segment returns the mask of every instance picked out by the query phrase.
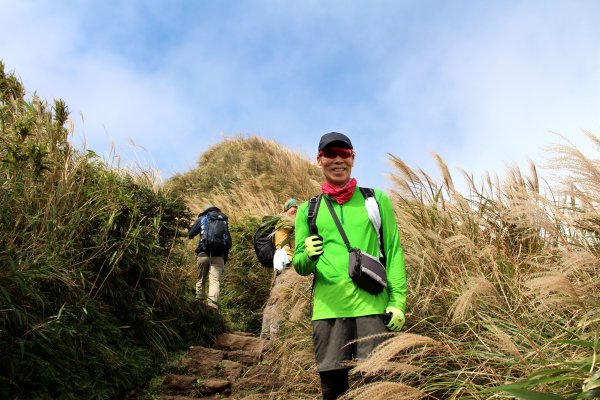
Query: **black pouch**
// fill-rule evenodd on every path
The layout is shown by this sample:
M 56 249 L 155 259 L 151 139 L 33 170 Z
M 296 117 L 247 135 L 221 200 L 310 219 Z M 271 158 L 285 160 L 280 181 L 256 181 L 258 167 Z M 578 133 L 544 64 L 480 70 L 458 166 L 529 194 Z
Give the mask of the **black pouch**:
M 353 249 L 349 254 L 349 262 L 348 273 L 357 286 L 372 294 L 380 294 L 387 286 L 387 280 L 385 267 L 374 257 L 366 253 L 362 253 L 360 249 Z

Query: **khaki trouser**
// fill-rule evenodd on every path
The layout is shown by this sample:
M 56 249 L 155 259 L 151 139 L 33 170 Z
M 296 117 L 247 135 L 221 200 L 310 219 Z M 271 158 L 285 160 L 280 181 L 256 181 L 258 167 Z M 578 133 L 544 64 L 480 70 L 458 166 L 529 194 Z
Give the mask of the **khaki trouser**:
M 196 283 L 196 297 L 200 299 L 207 297 L 207 304 L 218 308 L 218 303 L 220 292 L 220 285 L 224 269 L 224 258 L 221 256 L 209 256 L 204 253 L 199 253 L 197 257 L 198 279 Z M 208 282 L 208 296 L 206 296 L 206 292 L 207 280 Z

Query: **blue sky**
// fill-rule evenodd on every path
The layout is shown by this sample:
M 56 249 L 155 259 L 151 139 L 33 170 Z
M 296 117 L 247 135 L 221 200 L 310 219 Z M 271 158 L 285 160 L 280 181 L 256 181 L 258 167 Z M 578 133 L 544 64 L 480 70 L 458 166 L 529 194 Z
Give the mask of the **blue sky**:
M 159 169 L 163 179 L 194 167 L 201 152 L 226 137 L 258 134 L 314 159 L 319 136 L 332 130 L 344 132 L 353 140 L 357 153 L 354 175 L 362 186 L 390 187 L 388 152 L 437 178 L 439 174 L 431 153 L 440 153 L 458 182 L 460 168 L 479 178 L 488 170 L 502 174 L 507 164 L 526 167 L 528 158 L 540 164 L 547 159 L 543 147 L 561 141 L 553 132 L 559 133 L 586 151 L 589 144 L 582 131 L 600 134 L 600 1 L 360 1 L 48 1 L 0 0 L 0 59 L 23 80 L 27 90 L 47 99 L 62 98 L 69 104 L 75 126 L 74 144 L 81 146 L 84 137 L 88 148 L 107 155 L 113 142 L 123 164 L 134 162 Z

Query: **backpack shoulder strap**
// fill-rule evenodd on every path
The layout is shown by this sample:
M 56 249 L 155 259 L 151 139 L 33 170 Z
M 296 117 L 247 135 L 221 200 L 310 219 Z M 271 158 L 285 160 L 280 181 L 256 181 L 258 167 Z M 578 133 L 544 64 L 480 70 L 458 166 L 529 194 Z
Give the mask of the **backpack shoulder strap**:
M 374 189 L 370 188 L 359 187 L 359 189 L 364 198 L 366 199 L 369 197 L 375 197 Z
M 322 194 L 313 196 L 309 200 L 308 211 L 307 216 L 310 234 L 314 235 L 318 234 L 318 229 L 316 224 L 316 220 L 318 213 L 321 200 Z
M 307 216 L 309 228 L 310 235 L 318 235 L 318 229 L 316 224 L 316 220 L 318 213 L 322 196 L 322 194 L 313 196 L 309 199 L 309 203 Z M 313 272 L 313 278 L 311 286 L 311 305 L 310 303 L 311 317 L 312 315 L 313 305 L 314 301 L 313 298 L 314 290 L 316 279 L 316 266 Z
M 386 259 L 384 246 L 383 239 L 383 233 L 381 216 L 381 212 L 375 194 L 374 189 L 368 188 L 358 187 L 361 193 L 365 199 L 365 205 L 371 221 L 377 232 L 380 250 L 380 260 L 383 265 L 386 266 Z M 377 211 L 369 210 L 369 200 L 371 197 L 377 206 Z

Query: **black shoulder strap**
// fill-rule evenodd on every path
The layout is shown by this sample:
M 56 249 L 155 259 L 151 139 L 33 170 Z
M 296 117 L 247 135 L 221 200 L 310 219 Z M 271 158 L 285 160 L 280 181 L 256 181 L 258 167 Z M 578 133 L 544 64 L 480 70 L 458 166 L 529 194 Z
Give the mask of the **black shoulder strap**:
M 321 200 L 322 194 L 313 196 L 309 200 L 308 213 L 307 217 L 308 221 L 310 235 L 318 235 L 318 229 L 316 224 L 316 220 L 318 213 Z M 311 316 L 312 318 L 313 304 L 313 297 L 314 289 L 316 281 L 316 266 L 313 272 L 313 278 L 311 288 L 311 305 L 310 303 Z
M 310 234 L 314 235 L 318 234 L 318 229 L 316 224 L 316 220 L 321 200 L 322 194 L 313 196 L 309 200 L 308 215 L 307 215 Z
M 325 201 L 335 223 L 342 237 L 347 248 L 348 252 L 352 252 L 352 248 L 341 224 L 338 217 L 333 208 L 329 199 L 329 198 L 325 197 Z
M 370 188 L 359 187 L 359 189 L 364 198 L 366 199 L 369 197 L 375 197 L 374 189 Z
M 383 240 L 383 218 L 379 230 L 379 237 L 381 238 L 380 245 L 380 251 L 382 256 L 380 261 L 385 268 L 386 264 L 386 258 Z M 379 203 L 378 204 L 373 188 L 368 188 L 358 187 L 365 200 L 370 197 L 374 198 L 379 208 Z M 381 216 L 381 210 L 379 209 L 380 214 Z

